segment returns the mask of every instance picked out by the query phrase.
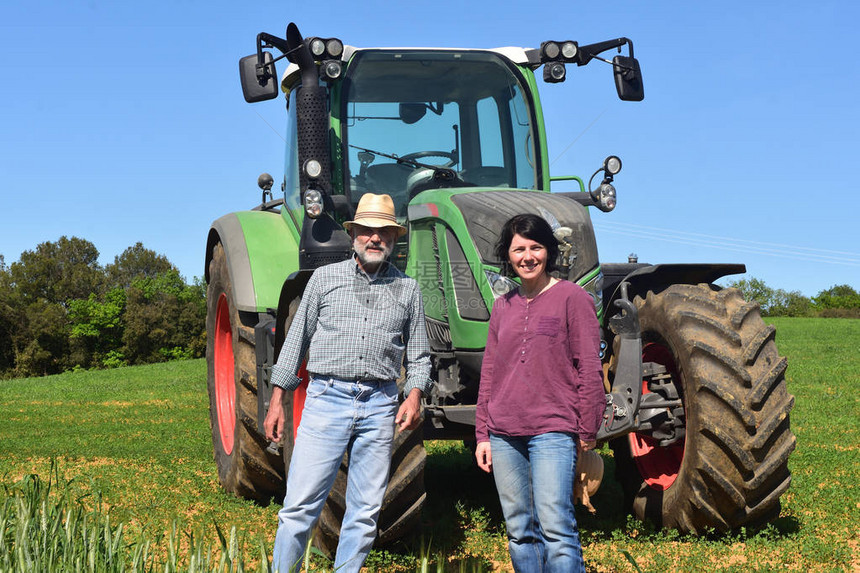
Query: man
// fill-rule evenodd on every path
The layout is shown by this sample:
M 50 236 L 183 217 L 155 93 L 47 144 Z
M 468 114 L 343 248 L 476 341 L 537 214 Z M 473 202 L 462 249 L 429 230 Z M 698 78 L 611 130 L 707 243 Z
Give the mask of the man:
M 395 424 L 401 431 L 413 429 L 420 423 L 421 395 L 430 388 L 430 357 L 419 285 L 388 262 L 394 242 L 407 231 L 396 222 L 393 200 L 387 195 L 364 194 L 360 199 L 354 219 L 343 224 L 353 239 L 354 259 L 317 268 L 309 281 L 278 360 L 272 371 L 273 395 L 264 424 L 268 440 L 280 441 L 284 425 L 283 392 L 296 389 L 301 381 L 295 376 L 307 351 L 310 382 L 291 461 L 283 510 L 279 511 L 272 570 L 284 573 L 298 569 L 309 535 L 315 525 L 336 476 L 344 451 L 350 452 L 346 504 L 334 566 L 339 573 L 359 571 L 375 539 L 377 519 L 387 484 Z M 407 376 L 405 399 L 398 409 L 398 384 L 404 353 Z

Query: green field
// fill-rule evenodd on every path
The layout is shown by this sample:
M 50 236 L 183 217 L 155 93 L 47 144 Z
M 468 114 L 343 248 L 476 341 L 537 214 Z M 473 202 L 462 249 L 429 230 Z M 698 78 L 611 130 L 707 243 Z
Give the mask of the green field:
M 15 544 L 23 545 L 22 498 L 61 500 L 54 512 L 30 508 L 33 531 L 49 531 L 44 514 L 56 516 L 60 529 L 75 511 L 82 511 L 81 523 L 100 524 L 97 534 L 103 540 L 88 552 L 111 551 L 111 559 L 131 561 L 147 550 L 151 570 L 171 570 L 162 563 L 179 564 L 179 570 L 220 570 L 261 569 L 261 555 L 270 552 L 275 532 L 277 503 L 265 508 L 224 494 L 217 483 L 209 436 L 205 360 L 195 360 L 103 371 L 82 371 L 51 377 L 0 381 L 0 480 L 5 492 L 0 515 L 0 570 L 17 560 Z M 586 559 L 596 571 L 859 571 L 860 559 L 860 319 L 770 319 L 777 327 L 778 350 L 789 358 L 788 387 L 797 400 L 790 420 L 798 445 L 789 462 L 793 478 L 779 519 L 763 531 L 705 538 L 689 538 L 653 530 L 625 517 L 620 506 L 620 490 L 612 480 L 612 459 L 606 454 L 606 479 L 593 501 L 598 510 L 597 517 L 579 513 Z M 442 559 L 452 571 L 509 570 L 503 527 L 491 480 L 474 469 L 468 451 L 460 443 L 428 443 L 427 487 L 428 499 L 421 530 L 398 546 L 372 552 L 368 570 L 420 571 L 423 558 L 434 571 Z M 108 567 L 86 569 L 87 555 L 80 570 L 119 571 Z M 325 560 L 314 557 L 315 569 L 325 569 Z M 18 566 L 17 571 L 37 570 L 36 565 Z M 33 543 L 33 552 L 49 551 Z M 51 494 L 44 493 L 50 480 Z

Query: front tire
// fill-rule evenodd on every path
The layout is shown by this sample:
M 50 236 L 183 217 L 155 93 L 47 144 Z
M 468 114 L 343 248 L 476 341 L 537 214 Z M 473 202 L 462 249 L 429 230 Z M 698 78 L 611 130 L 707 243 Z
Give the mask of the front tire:
M 786 461 L 796 445 L 789 426 L 789 414 L 794 402 L 785 385 L 786 358 L 779 356 L 774 341 L 775 329 L 762 321 L 757 304 L 746 302 L 737 289 L 715 290 L 707 284 L 695 285 L 674 285 L 661 292 L 635 298 L 642 332 L 643 360 L 664 364 L 684 405 L 686 420 L 686 438 L 671 446 L 661 448 L 655 439 L 637 432 L 612 442 L 616 460 L 616 473 L 634 515 L 657 525 L 699 535 L 711 529 L 719 531 L 758 526 L 774 519 L 780 513 L 780 496 L 788 489 L 791 479 Z
M 253 328 L 242 324 L 237 310 L 223 246 L 219 243 L 215 246 L 209 268 L 210 279 L 207 291 L 207 382 L 210 405 L 210 423 L 214 454 L 220 484 L 225 490 L 239 496 L 266 504 L 274 496 L 283 496 L 283 473 L 280 458 L 266 450 L 267 440 L 258 431 L 255 341 Z

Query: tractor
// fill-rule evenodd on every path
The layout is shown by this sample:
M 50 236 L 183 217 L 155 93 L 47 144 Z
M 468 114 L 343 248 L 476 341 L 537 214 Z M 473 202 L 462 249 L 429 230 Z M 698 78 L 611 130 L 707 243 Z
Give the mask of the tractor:
M 519 285 L 503 274 L 493 248 L 503 223 L 517 213 L 535 213 L 548 220 L 559 243 L 558 277 L 577 283 L 591 294 L 601 326 L 607 407 L 597 440 L 610 445 L 627 506 L 636 517 L 691 534 L 759 526 L 775 518 L 791 479 L 787 463 L 795 444 L 788 418 L 794 402 L 785 384 L 786 360 L 777 353 L 774 328 L 763 323 L 757 303 L 744 300 L 739 291 L 714 284 L 721 277 L 746 272 L 743 264 L 661 264 L 600 262 L 590 214 L 612 212 L 618 200 L 614 183 L 622 161 L 610 154 L 587 181 L 577 176 L 551 176 L 536 70 L 547 84 L 563 83 L 569 71 L 596 61 L 610 66 L 619 99 L 640 102 L 644 96 L 641 70 L 630 40 L 623 37 L 591 44 L 548 39 L 537 48 L 462 49 L 434 48 L 356 48 L 332 37 L 304 37 L 291 22 L 284 37 L 259 33 L 255 52 L 238 62 L 244 97 L 249 104 L 283 97 L 288 117 L 284 173 L 274 194 L 274 177 L 264 173 L 257 181 L 262 193 L 260 205 L 220 217 L 211 225 L 206 246 L 208 387 L 212 438 L 219 480 L 226 491 L 264 503 L 282 497 L 308 380 L 302 367 L 303 386 L 285 397 L 286 426 L 282 443 L 267 442 L 262 426 L 271 396 L 270 374 L 313 269 L 351 256 L 351 240 L 343 228 L 364 192 L 389 193 L 407 233 L 395 246 L 390 262 L 418 281 L 421 288 L 432 355 L 434 388 L 425 398 L 423 427 L 397 435 L 388 486 L 379 522 L 378 545 L 402 538 L 418 521 L 426 498 L 423 475 L 426 459 L 423 440 L 473 440 L 481 362 L 493 300 Z M 344 459 L 313 539 L 324 552 L 334 549 L 344 509 L 348 459 Z M 275 63 L 287 59 L 286 71 L 278 77 Z M 552 192 L 554 181 L 574 190 Z M 611 61 L 600 54 L 617 49 Z

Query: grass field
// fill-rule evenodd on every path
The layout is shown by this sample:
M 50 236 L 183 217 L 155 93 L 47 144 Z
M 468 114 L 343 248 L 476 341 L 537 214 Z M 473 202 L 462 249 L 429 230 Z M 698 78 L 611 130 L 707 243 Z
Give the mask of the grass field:
M 274 538 L 276 504 L 266 508 L 224 494 L 216 481 L 209 434 L 204 360 L 195 360 L 113 370 L 76 372 L 57 376 L 0 382 L 0 482 L 5 492 L 0 504 L 0 571 L 13 570 L 123 570 L 86 565 L 95 553 L 110 553 L 112 560 L 127 560 L 126 571 L 143 562 L 140 570 L 212 570 L 259 570 Z M 789 358 L 788 386 L 797 401 L 790 417 L 798 445 L 789 462 L 793 478 L 780 518 L 763 531 L 705 538 L 689 538 L 650 529 L 624 516 L 620 503 L 620 490 L 612 480 L 612 459 L 606 456 L 606 479 L 593 501 L 599 512 L 596 517 L 579 512 L 585 555 L 593 571 L 860 571 L 860 321 L 843 319 L 771 319 L 777 328 L 777 347 Z M 372 552 L 367 569 L 383 571 L 416 571 L 441 560 L 453 571 L 509 570 L 502 523 L 491 480 L 473 468 L 469 452 L 460 443 L 428 442 L 427 501 L 421 530 L 398 546 Z M 59 528 L 77 512 L 95 540 L 82 549 L 81 568 L 52 566 L 21 565 L 16 556 L 3 555 L 25 543 L 21 527 L 50 533 L 45 514 L 55 517 Z M 31 542 L 32 552 L 60 551 Z M 327 564 L 316 556 L 315 568 L 322 570 Z M 55 508 L 44 500 L 60 500 Z

